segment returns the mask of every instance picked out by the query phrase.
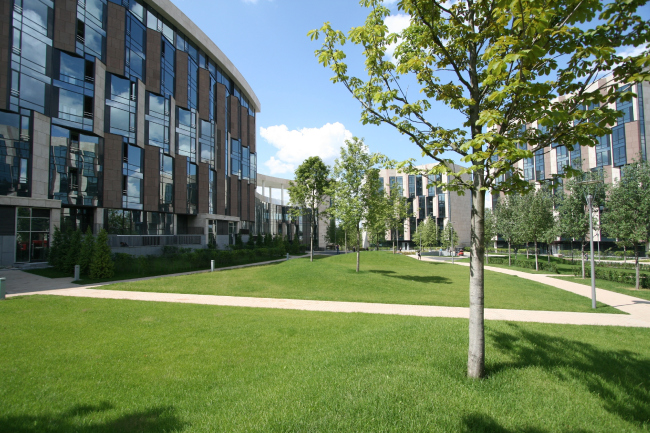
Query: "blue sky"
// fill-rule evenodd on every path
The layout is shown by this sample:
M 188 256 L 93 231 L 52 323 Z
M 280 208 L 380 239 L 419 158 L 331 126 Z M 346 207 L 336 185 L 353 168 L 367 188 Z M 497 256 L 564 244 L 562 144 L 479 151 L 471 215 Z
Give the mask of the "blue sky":
M 417 147 L 389 126 L 362 125 L 360 121 L 360 106 L 342 85 L 330 83 L 332 72 L 320 65 L 313 52 L 320 47 L 320 41 L 311 41 L 307 35 L 308 30 L 322 27 L 323 22 L 330 21 L 334 28 L 345 31 L 364 22 L 367 12 L 356 0 L 330 0 L 325 2 L 306 0 L 171 0 L 207 34 L 234 64 L 249 83 L 261 103 L 261 112 L 257 114 L 258 173 L 293 179 L 293 171 L 307 156 L 318 155 L 331 165 L 338 154 L 338 150 L 346 138 L 353 136 L 363 137 L 372 152 L 379 152 L 398 161 L 413 157 L 423 164 L 432 161 L 422 157 Z M 433 113 L 433 119 L 441 125 L 452 127 L 461 127 L 463 119 L 460 115 L 442 107 Z M 359 50 L 347 43 L 345 47 L 349 62 L 362 66 L 363 59 Z M 391 29 L 398 29 L 407 22 L 400 18 L 392 0 L 394 17 L 388 25 Z M 646 5 L 640 15 L 650 19 L 650 6 Z

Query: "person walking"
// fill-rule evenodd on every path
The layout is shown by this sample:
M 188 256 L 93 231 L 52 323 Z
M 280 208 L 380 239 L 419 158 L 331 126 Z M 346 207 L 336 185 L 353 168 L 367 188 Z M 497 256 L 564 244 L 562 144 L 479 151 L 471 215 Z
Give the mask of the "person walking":
M 418 260 L 421 260 L 421 253 L 419 249 L 417 252 L 417 256 Z
M 336 253 L 338 256 L 339 252 L 339 246 L 340 245 L 336 244 Z

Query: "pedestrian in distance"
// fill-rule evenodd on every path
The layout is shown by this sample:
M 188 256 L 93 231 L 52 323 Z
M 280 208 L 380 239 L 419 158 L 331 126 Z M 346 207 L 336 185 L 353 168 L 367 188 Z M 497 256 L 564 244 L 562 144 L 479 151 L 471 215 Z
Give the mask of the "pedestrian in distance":
M 336 248 L 336 253 L 338 256 L 339 252 L 339 246 L 337 243 Z
M 418 260 L 421 260 L 421 253 L 419 249 L 417 252 L 417 256 Z

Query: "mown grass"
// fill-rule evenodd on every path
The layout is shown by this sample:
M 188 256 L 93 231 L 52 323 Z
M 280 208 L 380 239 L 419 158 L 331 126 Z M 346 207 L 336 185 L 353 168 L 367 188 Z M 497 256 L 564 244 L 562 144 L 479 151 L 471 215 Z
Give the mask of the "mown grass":
M 382 252 L 362 252 L 361 257 L 361 273 L 355 273 L 356 255 L 320 256 L 312 263 L 307 259 L 296 259 L 272 265 L 210 273 L 121 283 L 102 287 L 106 289 L 117 290 L 215 295 L 300 299 L 468 307 L 469 268 L 448 264 L 419 261 L 400 255 Z M 495 272 L 485 272 L 485 307 L 493 308 L 562 311 L 592 312 L 589 299 L 546 285 Z M 607 313 L 621 313 L 613 308 L 600 303 L 596 311 Z
M 637 290 L 628 283 L 624 283 L 605 280 L 600 279 L 596 279 L 595 282 L 597 288 L 611 291 L 648 300 L 650 300 L 650 290 L 646 289 L 641 289 Z M 590 274 L 587 273 L 585 280 L 579 277 L 556 277 L 569 281 L 586 285 L 591 286 Z
M 643 432 L 650 428 L 650 329 L 495 322 L 486 322 L 487 379 L 478 382 L 466 378 L 467 320 L 276 310 L 42 296 L 12 298 L 0 303 L 0 402 L 0 432 L 24 433 L 93 432 L 380 432 L 573 432 Z

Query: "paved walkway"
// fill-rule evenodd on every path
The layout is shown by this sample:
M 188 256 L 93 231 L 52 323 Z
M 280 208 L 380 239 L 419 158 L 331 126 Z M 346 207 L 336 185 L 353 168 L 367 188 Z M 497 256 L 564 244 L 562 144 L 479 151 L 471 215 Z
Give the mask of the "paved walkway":
M 333 312 L 402 315 L 430 317 L 469 318 L 469 309 L 462 307 L 449 307 L 389 304 L 261 298 L 163 293 L 99 290 L 93 289 L 100 285 L 82 287 L 71 283 L 69 278 L 53 280 L 19 271 L 0 271 L 0 277 L 7 277 L 10 283 L 9 296 L 31 295 L 35 294 L 108 299 L 123 299 L 144 301 L 167 302 L 243 307 Z M 493 309 L 485 309 L 485 319 L 490 320 L 585 325 L 640 327 L 650 328 L 650 301 L 608 291 L 597 289 L 597 297 L 600 302 L 610 305 L 625 312 L 630 315 L 613 314 Z M 486 266 L 487 270 L 505 273 L 546 284 L 590 298 L 590 287 L 542 275 Z M 433 258 L 422 257 L 426 261 L 437 261 Z M 466 262 L 457 265 L 469 266 Z M 6 275 L 11 272 L 16 274 Z

